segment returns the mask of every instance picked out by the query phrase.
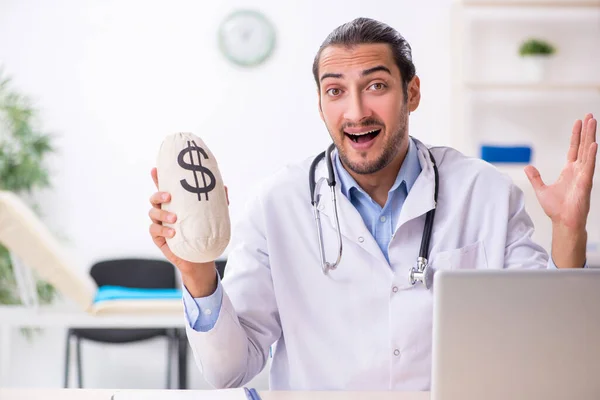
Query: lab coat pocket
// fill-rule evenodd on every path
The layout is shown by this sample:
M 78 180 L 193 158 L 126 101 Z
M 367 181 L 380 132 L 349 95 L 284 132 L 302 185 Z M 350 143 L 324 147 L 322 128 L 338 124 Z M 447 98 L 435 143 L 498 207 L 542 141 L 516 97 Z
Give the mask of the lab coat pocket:
M 487 269 L 487 259 L 484 245 L 482 241 L 477 241 L 477 242 L 461 247 L 461 248 L 438 252 L 432 257 L 431 264 L 434 270 L 447 270 L 470 269 Z

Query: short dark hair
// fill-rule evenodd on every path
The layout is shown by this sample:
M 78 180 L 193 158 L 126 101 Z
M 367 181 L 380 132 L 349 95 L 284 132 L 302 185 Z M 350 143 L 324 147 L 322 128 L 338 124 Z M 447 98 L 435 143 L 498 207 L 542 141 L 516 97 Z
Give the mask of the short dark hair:
M 350 47 L 361 44 L 367 44 L 384 43 L 390 45 L 394 59 L 400 71 L 403 84 L 403 88 L 405 99 L 407 96 L 408 83 L 415 77 L 416 70 L 412 60 L 412 53 L 411 46 L 401 34 L 393 28 L 386 24 L 372 19 L 362 17 L 357 18 L 338 27 L 333 31 L 329 35 L 321 45 L 315 57 L 313 64 L 313 75 L 318 88 L 320 88 L 318 72 L 319 62 L 322 51 L 328 46 L 337 45 Z

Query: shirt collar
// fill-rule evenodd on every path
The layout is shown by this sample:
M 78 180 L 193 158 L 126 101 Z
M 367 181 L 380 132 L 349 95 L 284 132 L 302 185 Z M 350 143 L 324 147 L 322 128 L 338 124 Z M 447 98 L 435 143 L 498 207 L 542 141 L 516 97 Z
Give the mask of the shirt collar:
M 409 136 L 409 148 L 407 154 L 401 166 L 395 181 L 390 190 L 390 193 L 398 189 L 403 182 L 405 184 L 407 193 L 410 191 L 421 171 L 421 166 L 418 157 L 416 145 L 413 140 Z M 337 152 L 335 152 L 334 160 L 334 164 L 341 186 L 341 190 L 343 195 L 350 199 L 351 190 L 354 189 L 366 194 L 362 188 L 357 183 L 354 179 L 342 165 Z

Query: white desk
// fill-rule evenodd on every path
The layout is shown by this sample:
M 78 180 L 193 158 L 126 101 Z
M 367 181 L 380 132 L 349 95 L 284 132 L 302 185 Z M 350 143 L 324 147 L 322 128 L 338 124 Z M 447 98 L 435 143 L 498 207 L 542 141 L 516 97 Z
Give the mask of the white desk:
M 372 400 L 429 400 L 429 393 L 425 392 L 416 393 L 400 392 L 291 392 L 263 391 L 259 393 L 262 400 L 363 400 L 367 399 Z M 49 389 L 45 390 L 39 389 L 0 389 L 0 400 L 110 400 L 111 396 L 116 390 L 100 389 Z M 198 395 L 198 400 L 202 400 L 202 391 L 197 391 Z M 165 393 L 165 400 L 168 400 L 168 395 L 170 391 L 160 391 Z M 143 393 L 149 391 L 139 390 L 137 392 Z
M 183 312 L 174 314 L 142 314 L 132 315 L 128 314 L 118 315 L 91 315 L 77 309 L 65 308 L 58 308 L 53 306 L 41 307 L 37 310 L 21 306 L 0 306 L 0 387 L 6 386 L 10 365 L 11 339 L 11 333 L 14 329 L 28 327 L 35 328 L 54 327 L 77 328 L 185 328 L 185 318 Z M 5 399 L 0 396 L 0 400 Z

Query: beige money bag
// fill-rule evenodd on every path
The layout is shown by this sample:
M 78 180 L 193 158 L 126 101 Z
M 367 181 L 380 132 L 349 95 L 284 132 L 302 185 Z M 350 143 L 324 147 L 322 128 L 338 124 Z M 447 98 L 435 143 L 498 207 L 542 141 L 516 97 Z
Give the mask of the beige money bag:
M 190 133 L 176 133 L 166 137 L 161 145 L 157 162 L 157 169 L 159 190 L 170 193 L 172 201 L 162 204 L 162 209 L 176 214 L 178 220 L 173 224 L 163 223 L 163 225 L 171 227 L 176 231 L 174 237 L 166 239 L 170 249 L 177 257 L 192 262 L 208 262 L 216 260 L 225 250 L 230 240 L 230 217 L 225 189 L 215 157 L 203 141 L 198 137 Z

